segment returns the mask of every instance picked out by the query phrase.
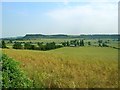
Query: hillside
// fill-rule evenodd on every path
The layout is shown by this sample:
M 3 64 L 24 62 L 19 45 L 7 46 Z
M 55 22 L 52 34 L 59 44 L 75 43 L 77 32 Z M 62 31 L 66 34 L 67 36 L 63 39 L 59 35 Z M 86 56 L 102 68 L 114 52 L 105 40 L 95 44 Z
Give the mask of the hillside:
M 110 48 L 90 47 L 79 47 L 81 48 L 65 47 L 67 48 L 62 48 L 54 50 L 44 52 L 42 51 L 24 50 L 4 49 L 3 52 L 7 54 L 9 56 L 13 58 L 21 63 L 21 68 L 26 72 L 29 77 L 29 78 L 33 80 L 33 86 L 37 88 L 41 88 L 39 87 L 46 88 L 44 87 L 51 88 L 96 88 L 117 88 L 118 86 L 118 51 L 115 49 Z

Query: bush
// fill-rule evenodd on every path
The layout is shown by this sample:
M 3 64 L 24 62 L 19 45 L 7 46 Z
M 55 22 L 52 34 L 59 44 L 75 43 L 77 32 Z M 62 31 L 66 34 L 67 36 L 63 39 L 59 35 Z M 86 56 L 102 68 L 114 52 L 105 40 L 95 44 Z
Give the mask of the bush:
M 24 49 L 29 49 L 34 50 L 35 48 L 35 46 L 30 43 L 25 43 L 24 45 Z
M 38 43 L 38 45 L 39 47 L 35 49 L 40 50 L 44 50 L 42 51 L 50 50 L 58 48 L 61 48 L 63 46 L 61 45 L 56 45 L 55 42 L 50 42 L 52 43 L 46 43 L 44 46 L 43 43 Z
M 103 43 L 102 42 L 102 47 L 109 47 L 107 44 Z
M 1 43 L 0 47 L 1 45 L 1 48 L 7 48 L 6 44 L 4 40 L 2 40 Z
M 15 42 L 13 46 L 14 49 L 22 49 L 23 47 L 21 43 L 19 42 Z
M 2 57 L 1 59 L 0 57 L 0 62 L 2 62 L 2 87 L 5 88 L 24 88 L 31 87 L 32 84 L 30 79 L 27 78 L 24 73 L 20 70 L 19 65 L 19 63 L 15 61 L 11 58 L 10 59 L 7 55 L 3 54 Z

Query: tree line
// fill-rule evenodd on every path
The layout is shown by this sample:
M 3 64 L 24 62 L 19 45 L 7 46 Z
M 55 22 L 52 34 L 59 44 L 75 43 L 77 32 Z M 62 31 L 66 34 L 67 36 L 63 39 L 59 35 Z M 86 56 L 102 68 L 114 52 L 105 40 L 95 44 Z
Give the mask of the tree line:
M 62 45 L 65 46 L 76 46 L 74 47 L 79 46 L 84 46 L 84 40 L 72 40 L 70 41 L 62 42 Z
M 37 44 L 35 44 L 31 42 L 13 42 L 10 40 L 11 43 L 13 43 L 13 47 L 12 45 L 13 49 L 22 49 L 37 50 L 43 50 L 43 51 L 55 49 L 63 47 L 74 47 L 83 46 L 81 47 L 85 46 L 85 43 L 83 39 L 81 40 L 73 40 L 61 42 L 60 44 L 56 44 L 55 42 L 46 43 L 46 44 L 42 42 L 37 42 Z M 101 47 L 110 47 L 106 44 L 109 43 L 107 41 L 105 42 L 101 41 L 103 40 L 98 40 L 98 46 Z M 3 39 L 0 44 L 2 45 L 0 45 L 2 49 L 3 48 L 8 48 L 6 45 L 5 41 Z M 87 42 L 88 46 L 91 46 L 91 42 L 89 41 Z
M 56 43 L 55 42 L 51 42 L 49 43 L 43 44 L 43 42 L 38 42 L 37 45 L 32 44 L 29 42 L 27 42 L 23 44 L 20 42 L 16 42 L 15 44 L 14 42 L 13 48 L 16 49 L 24 49 L 37 50 L 43 50 L 44 51 L 53 49 L 60 48 L 63 46 L 61 45 L 56 45 Z

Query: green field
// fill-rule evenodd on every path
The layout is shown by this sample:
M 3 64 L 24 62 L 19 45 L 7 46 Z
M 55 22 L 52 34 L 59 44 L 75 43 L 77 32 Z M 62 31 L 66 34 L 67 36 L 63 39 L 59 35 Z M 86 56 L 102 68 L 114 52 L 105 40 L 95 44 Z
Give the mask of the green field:
M 45 39 L 35 38 L 37 39 L 23 40 L 15 40 L 13 41 L 20 42 L 30 42 L 34 43 L 35 46 L 37 46 L 37 43 L 40 42 L 49 43 L 54 41 L 56 44 L 61 44 L 61 42 L 64 42 L 74 40 L 81 40 L 78 38 L 70 38 L 64 39 L 66 38 L 60 39 L 61 38 L 55 39 L 56 38 L 50 39 L 46 38 L 48 39 L 44 38 Z M 109 40 L 109 43 L 106 44 L 112 47 L 120 48 L 120 42 L 113 39 L 102 39 L 103 43 L 104 42 L 108 40 Z M 84 42 L 85 46 L 88 46 L 88 42 L 92 43 L 91 44 L 91 46 L 98 46 L 98 39 L 85 39 Z M 9 40 L 5 40 L 6 44 L 8 48 L 12 48 L 13 47 L 13 43 L 9 43 Z M 118 44 L 119 44 L 119 45 L 118 46 Z
M 120 34 L 117 29 L 118 23 L 120 19 L 118 18 L 120 14 L 120 2 L 116 2 L 119 0 L 101 0 L 97 1 L 93 0 L 39 0 L 0 0 L 1 10 L 1 19 L 0 50 L 0 85 L 1 89 L 28 89 L 37 89 L 44 90 L 49 89 L 53 90 L 62 89 L 71 89 L 75 90 L 79 89 L 92 90 L 96 89 L 101 88 L 105 90 L 110 89 L 116 90 L 120 88 L 120 80 L 119 76 L 120 74 L 119 69 L 120 69 L 119 65 L 120 38 Z
M 47 51 L 26 50 L 4 49 L 3 48 L 3 52 L 7 54 L 8 56 L 13 58 L 18 61 L 21 62 L 21 67 L 27 74 L 33 82 L 33 86 L 36 87 L 41 87 L 46 88 L 44 87 L 53 88 L 99 88 L 117 88 L 118 86 L 118 51 L 119 50 L 108 47 L 94 47 L 90 46 L 92 47 L 66 47 L 58 49 Z

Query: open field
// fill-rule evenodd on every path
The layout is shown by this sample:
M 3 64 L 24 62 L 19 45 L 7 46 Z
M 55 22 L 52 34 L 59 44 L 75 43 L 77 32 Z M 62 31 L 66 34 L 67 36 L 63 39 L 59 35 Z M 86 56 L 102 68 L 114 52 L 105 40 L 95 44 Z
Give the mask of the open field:
M 23 40 L 15 40 L 13 41 L 20 42 L 30 42 L 34 43 L 34 44 L 36 47 L 38 42 L 49 43 L 54 41 L 56 44 L 61 44 L 61 42 L 64 42 L 74 40 L 81 40 L 78 38 L 66 38 L 68 39 L 62 38 L 64 39 L 59 38 L 55 39 L 56 38 L 51 39 L 45 38 L 39 39 L 41 38 L 35 38 L 37 39 Z M 102 39 L 103 42 L 105 42 L 109 40 L 109 43 L 106 44 L 112 47 L 120 48 L 120 42 L 116 40 L 112 39 Z M 84 42 L 85 46 L 88 46 L 88 42 L 92 43 L 91 44 L 91 46 L 98 46 L 99 45 L 98 42 L 99 39 L 85 39 Z M 12 48 L 14 43 L 9 43 L 9 40 L 5 40 L 6 44 L 8 48 Z
M 0 84 L 1 88 L 6 89 L 18 88 L 22 89 L 26 88 L 31 89 L 44 89 L 42 90 L 51 89 L 55 89 L 59 88 L 64 89 L 70 88 L 77 89 L 87 89 L 94 90 L 94 88 L 102 88 L 106 90 L 106 88 L 110 89 L 112 88 L 116 90 L 120 87 L 119 69 L 119 65 L 120 38 L 120 34 L 118 31 L 118 21 L 120 21 L 118 18 L 120 10 L 120 1 L 118 4 L 118 0 L 101 0 L 93 2 L 93 0 L 60 0 L 62 1 L 55 0 L 51 1 L 47 0 L 43 0 L 39 2 L 31 2 L 34 0 L 29 0 L 25 2 L 18 0 L 18 2 L 7 0 L 5 2 L 1 0 L 2 15 L 1 20 L 2 20 L 1 24 L 0 45 L 0 63 L 1 69 L 0 73 L 1 77 L 0 78 L 1 82 Z
M 63 48 L 47 51 L 25 50 L 5 49 L 3 49 L 3 52 L 7 54 L 8 56 L 13 58 L 18 61 L 21 62 L 21 67 L 28 75 L 33 81 L 33 86 L 36 87 L 46 87 L 53 88 L 58 87 L 67 88 L 65 87 L 74 88 L 90 88 L 94 87 L 107 88 L 113 88 L 118 87 L 118 50 L 116 49 L 104 47 L 65 47 Z

